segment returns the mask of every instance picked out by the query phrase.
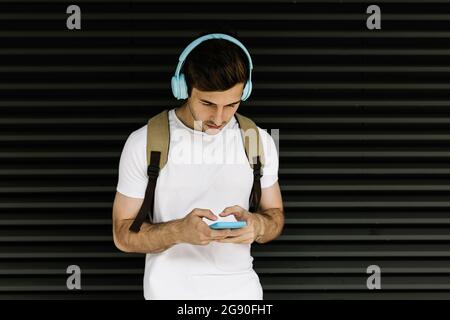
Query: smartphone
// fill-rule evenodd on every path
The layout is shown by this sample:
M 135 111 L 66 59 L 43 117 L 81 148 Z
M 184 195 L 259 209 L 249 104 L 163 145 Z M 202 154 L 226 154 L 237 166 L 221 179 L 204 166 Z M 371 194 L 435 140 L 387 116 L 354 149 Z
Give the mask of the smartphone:
M 238 229 L 246 226 L 247 225 L 245 221 L 239 221 L 235 222 L 217 222 L 210 225 L 209 226 L 210 228 L 215 229 Z

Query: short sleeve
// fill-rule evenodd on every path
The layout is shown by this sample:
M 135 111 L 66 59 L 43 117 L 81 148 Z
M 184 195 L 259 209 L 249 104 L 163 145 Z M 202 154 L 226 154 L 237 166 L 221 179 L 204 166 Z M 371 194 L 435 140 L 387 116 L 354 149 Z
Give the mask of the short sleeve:
M 278 151 L 275 144 L 274 138 L 265 130 L 258 128 L 262 141 L 264 153 L 265 162 L 262 174 L 261 181 L 261 188 L 266 188 L 270 187 L 278 180 L 278 176 L 279 160 Z
M 148 180 L 146 172 L 146 130 L 141 129 L 130 134 L 125 143 L 120 157 L 119 168 L 118 183 L 116 189 L 119 192 L 130 197 L 143 199 L 145 196 L 145 191 L 147 186 Z

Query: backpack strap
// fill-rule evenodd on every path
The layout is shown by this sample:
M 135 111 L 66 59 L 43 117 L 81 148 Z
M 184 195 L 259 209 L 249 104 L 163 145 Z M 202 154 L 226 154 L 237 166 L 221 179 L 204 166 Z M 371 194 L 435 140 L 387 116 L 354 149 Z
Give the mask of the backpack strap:
M 133 223 L 130 227 L 129 230 L 133 232 L 139 232 L 142 224 L 148 216 L 150 222 L 153 222 L 153 212 L 154 196 L 156 185 L 160 170 L 167 164 L 170 136 L 168 116 L 168 111 L 164 110 L 150 119 L 147 125 L 147 145 L 146 149 L 147 161 L 147 168 L 148 182 L 145 193 L 145 197 L 141 207 Z
M 261 186 L 260 179 L 262 176 L 262 172 L 265 162 L 264 152 L 261 138 L 256 124 L 249 118 L 237 113 L 235 113 L 237 119 L 241 130 L 241 135 L 243 140 L 245 151 L 251 167 L 253 168 L 253 185 L 249 201 L 249 212 L 256 212 L 259 207 L 261 196 Z

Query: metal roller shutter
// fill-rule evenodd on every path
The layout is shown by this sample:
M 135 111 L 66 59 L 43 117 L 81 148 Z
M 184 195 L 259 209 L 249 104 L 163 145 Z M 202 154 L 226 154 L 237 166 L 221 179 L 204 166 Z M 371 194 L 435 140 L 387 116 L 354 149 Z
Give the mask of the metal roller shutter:
M 382 13 L 382 30 L 366 30 L 366 9 L 370 1 L 231 1 L 227 3 L 155 1 L 76 1 L 82 12 L 82 31 L 66 30 L 67 1 L 28 1 L 0 2 L 0 298 L 19 299 L 94 299 L 99 298 L 142 299 L 143 255 L 121 253 L 113 245 L 111 231 L 111 212 L 116 183 L 119 156 L 127 135 L 144 124 L 150 116 L 177 103 L 172 97 L 169 86 L 179 53 L 194 36 L 216 23 L 234 28 L 253 56 L 255 67 L 253 96 L 239 108 L 265 129 L 280 129 L 280 166 L 279 177 L 286 208 L 286 230 L 277 241 L 253 247 L 255 269 L 259 273 L 267 299 L 285 299 L 450 298 L 450 81 L 450 1 L 423 2 L 415 1 L 377 1 Z M 82 268 L 82 291 L 69 291 L 66 287 L 66 268 L 74 263 Z M 368 265 L 380 265 L 382 290 L 367 290 Z

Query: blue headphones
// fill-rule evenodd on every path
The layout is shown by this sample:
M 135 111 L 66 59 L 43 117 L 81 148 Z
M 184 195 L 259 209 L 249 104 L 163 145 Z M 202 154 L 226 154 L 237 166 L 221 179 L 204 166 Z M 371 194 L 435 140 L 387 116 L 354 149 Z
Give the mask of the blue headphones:
M 236 44 L 244 51 L 248 58 L 249 62 L 249 78 L 246 83 L 242 95 L 241 100 L 244 101 L 250 96 L 252 89 L 251 75 L 253 67 L 252 60 L 250 55 L 248 51 L 242 43 L 238 40 L 228 35 L 220 33 L 214 33 L 212 34 L 208 34 L 198 38 L 188 45 L 181 54 L 179 58 L 179 62 L 174 75 L 171 81 L 171 86 L 173 95 L 179 100 L 188 98 L 188 91 L 186 82 L 184 74 L 180 72 L 186 58 L 191 51 L 199 44 L 204 41 L 211 39 L 224 39 Z

